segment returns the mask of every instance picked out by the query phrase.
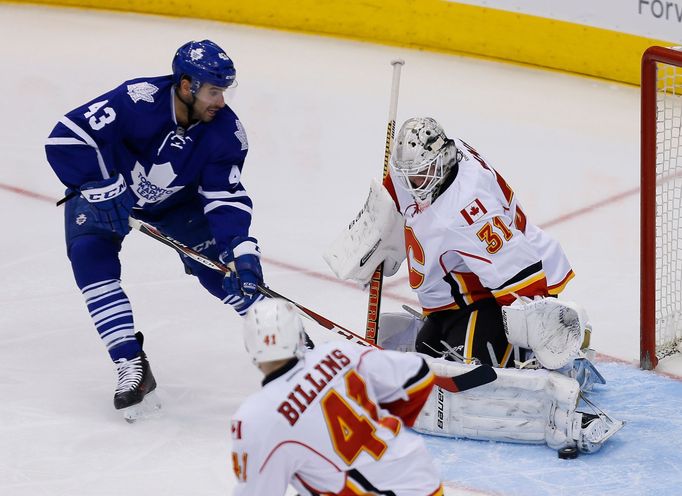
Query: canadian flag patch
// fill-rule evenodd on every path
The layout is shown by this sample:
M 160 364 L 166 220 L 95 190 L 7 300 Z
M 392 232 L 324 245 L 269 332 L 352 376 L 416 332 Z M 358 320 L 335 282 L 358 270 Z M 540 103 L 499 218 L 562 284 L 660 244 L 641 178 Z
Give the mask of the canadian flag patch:
M 470 203 L 463 209 L 460 212 L 469 225 L 475 224 L 474 223 L 488 212 L 480 200 L 477 198 Z

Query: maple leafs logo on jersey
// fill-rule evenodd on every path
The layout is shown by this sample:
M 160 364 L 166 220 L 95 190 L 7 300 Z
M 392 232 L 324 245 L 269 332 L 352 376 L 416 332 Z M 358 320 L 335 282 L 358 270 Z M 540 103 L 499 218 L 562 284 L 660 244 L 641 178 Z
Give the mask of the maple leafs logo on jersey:
M 237 138 L 240 142 L 242 151 L 248 149 L 248 142 L 245 130 L 243 126 L 239 120 L 236 120 L 237 131 L 234 133 Z
M 463 209 L 460 212 L 468 224 L 471 225 L 475 223 L 478 219 L 482 217 L 488 212 L 480 200 L 477 198 L 470 203 Z
M 131 99 L 136 103 L 141 100 L 146 102 L 153 103 L 154 101 L 153 95 L 158 92 L 158 87 L 150 83 L 146 82 L 142 82 L 140 83 L 132 84 L 127 86 L 127 92 Z
M 164 200 L 174 193 L 182 188 L 182 186 L 170 187 L 168 186 L 177 176 L 174 172 L 171 163 L 167 162 L 163 164 L 153 164 L 148 174 L 140 163 L 136 162 L 135 166 L 131 174 L 133 183 L 131 188 L 138 197 L 137 206 L 142 206 L 148 203 L 157 203 Z

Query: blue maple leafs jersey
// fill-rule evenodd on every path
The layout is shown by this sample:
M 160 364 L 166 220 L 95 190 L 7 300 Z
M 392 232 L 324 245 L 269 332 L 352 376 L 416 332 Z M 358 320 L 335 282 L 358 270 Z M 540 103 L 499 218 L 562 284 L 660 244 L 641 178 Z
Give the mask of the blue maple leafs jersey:
M 136 198 L 135 211 L 143 211 L 145 215 L 162 216 L 164 212 L 183 202 L 200 198 L 218 247 L 222 252 L 234 236 L 247 236 L 251 220 L 252 202 L 241 183 L 241 172 L 248 149 L 246 134 L 235 113 L 227 106 L 218 111 L 213 121 L 195 123 L 186 129 L 177 124 L 173 101 L 174 92 L 172 76 L 131 79 L 114 89 L 67 113 L 54 128 L 46 143 L 47 159 L 59 178 L 68 188 L 75 189 L 90 181 L 98 181 L 122 174 Z

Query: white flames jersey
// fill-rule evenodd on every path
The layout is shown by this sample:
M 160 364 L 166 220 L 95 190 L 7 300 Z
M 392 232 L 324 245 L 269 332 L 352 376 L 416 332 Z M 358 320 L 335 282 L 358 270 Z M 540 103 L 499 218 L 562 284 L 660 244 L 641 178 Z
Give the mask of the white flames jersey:
M 346 496 L 376 494 L 393 494 L 397 496 L 435 496 L 443 494 L 438 472 L 420 436 L 407 429 L 404 424 L 412 425 L 433 387 L 434 377 L 425 362 L 418 355 L 362 347 L 345 341 L 336 341 L 320 345 L 306 353 L 303 359 L 292 362 L 264 379 L 263 389 L 246 400 L 232 418 L 233 466 L 238 483 L 234 495 L 282 496 L 290 483 L 302 495 Z
M 560 245 L 538 227 L 528 222 L 513 191 L 505 181 L 471 146 L 460 140 L 455 140 L 456 145 L 463 155 L 458 167 L 456 178 L 432 204 L 420 211 L 411 195 L 399 185 L 397 178 L 389 176 L 384 184 L 399 202 L 399 208 L 405 219 L 405 235 L 410 285 L 415 291 L 426 314 L 440 310 L 461 308 L 481 299 L 495 297 L 501 305 L 510 304 L 515 298 L 512 293 L 527 296 L 558 294 L 573 276 L 571 267 Z

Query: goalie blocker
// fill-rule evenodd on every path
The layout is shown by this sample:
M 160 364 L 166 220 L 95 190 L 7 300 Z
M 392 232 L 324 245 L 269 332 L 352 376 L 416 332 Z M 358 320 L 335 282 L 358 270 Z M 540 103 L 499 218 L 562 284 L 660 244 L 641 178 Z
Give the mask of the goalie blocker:
M 348 227 L 332 244 L 322 256 L 339 279 L 354 281 L 364 286 L 368 284 L 376 268 L 384 262 L 384 275 L 389 277 L 395 274 L 406 257 L 403 230 L 404 224 L 402 215 L 397 212 L 395 203 L 386 189 L 376 180 L 372 178 L 368 198 L 355 220 L 350 223 Z

